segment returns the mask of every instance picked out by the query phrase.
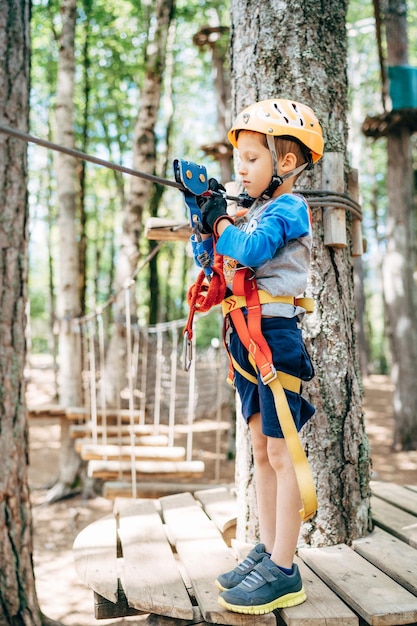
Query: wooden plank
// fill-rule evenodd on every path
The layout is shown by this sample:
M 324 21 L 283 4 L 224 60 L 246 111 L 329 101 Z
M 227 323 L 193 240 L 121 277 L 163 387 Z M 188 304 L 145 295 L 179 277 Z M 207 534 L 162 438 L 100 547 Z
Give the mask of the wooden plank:
M 148 239 L 160 241 L 166 240 L 173 241 L 188 241 L 192 233 L 191 228 L 188 222 L 174 220 L 170 220 L 163 218 L 149 218 L 146 223 L 145 231 L 145 235 Z
M 117 537 L 116 520 L 112 514 L 90 524 L 77 535 L 73 545 L 73 551 L 75 567 L 79 576 L 84 583 L 96 592 L 111 602 L 116 603 L 118 599 L 117 546 Z
M 371 500 L 372 517 L 375 524 L 417 549 L 417 517 L 406 512 L 372 495 Z
M 133 456 L 138 460 L 151 460 L 160 461 L 158 460 L 180 461 L 185 460 L 185 448 L 180 446 L 135 446 L 111 444 L 82 444 L 80 451 L 81 458 L 84 460 L 98 460 L 102 459 L 115 460 L 130 460 Z
M 199 474 L 204 472 L 205 467 L 203 461 L 137 461 L 135 464 L 136 475 L 142 474 L 147 475 L 152 474 L 154 477 L 172 474 L 180 474 L 184 476 Z M 99 477 L 104 479 L 117 478 L 121 475 L 131 475 L 131 463 L 128 461 L 112 461 L 94 460 L 88 462 L 88 473 L 90 477 Z
M 27 408 L 29 418 L 40 417 L 50 418 L 55 417 L 65 417 L 65 407 L 51 403 L 53 404 L 33 405 L 29 405 Z
M 393 626 L 413 623 L 417 621 L 417 598 L 344 544 L 340 544 L 336 546 L 321 548 L 304 548 L 299 550 L 299 556 L 322 580 L 371 626 Z
M 410 592 L 417 596 L 417 554 L 416 550 L 399 539 L 379 528 L 376 526 L 372 533 L 367 536 L 354 541 L 353 546 L 354 550 L 384 572 Z
M 151 614 L 147 617 L 145 621 L 140 623 L 144 626 L 190 626 L 198 624 L 204 626 L 207 624 L 203 620 L 199 608 L 194 606 L 193 611 L 194 614 L 192 620 L 180 620 L 176 619 L 174 620 L 168 617 L 163 616 L 159 616 Z
M 148 496 L 156 497 L 181 493 L 186 488 L 191 492 L 199 491 L 205 488 L 209 490 L 213 488 L 213 484 L 208 484 L 193 482 L 184 483 L 184 480 L 174 480 L 156 481 L 152 475 L 152 481 L 141 480 L 140 485 L 138 485 L 138 493 L 140 497 Z M 104 481 L 102 489 L 102 493 L 105 498 L 114 500 L 117 497 L 121 497 L 128 498 L 132 497 L 132 483 L 128 481 L 120 481 L 114 480 L 112 481 Z M 232 532 L 232 527 L 226 532 Z
M 213 582 L 221 572 L 227 571 L 236 566 L 236 561 L 231 552 L 227 547 L 214 523 L 209 519 L 200 506 L 188 492 L 160 498 L 161 507 L 164 520 L 168 527 L 169 536 L 174 543 L 179 556 L 185 568 L 193 586 L 194 592 L 204 620 L 210 623 L 243 626 L 276 626 L 276 619 L 273 613 L 261 616 L 247 616 L 227 611 L 218 605 L 218 591 Z
M 115 511 L 118 515 L 119 525 L 119 534 L 122 548 L 124 572 L 122 576 L 122 582 L 129 605 L 140 610 L 181 619 L 193 619 L 193 608 L 189 597 L 179 573 L 174 556 L 167 541 L 160 516 L 152 500 L 124 500 L 117 499 L 115 503 Z
M 120 579 L 118 582 L 118 595 L 116 604 L 108 600 L 96 592 L 94 592 L 94 614 L 96 619 L 111 619 L 128 616 L 142 615 L 145 613 L 143 612 L 128 606 L 128 603 Z
M 66 407 L 65 411 L 65 415 L 69 420 L 82 419 L 91 419 L 91 408 L 85 407 Z M 97 418 L 100 419 L 103 417 L 110 418 L 114 418 L 119 417 L 123 419 L 130 419 L 131 415 L 130 409 L 122 409 L 118 410 L 114 409 L 108 409 L 104 411 L 98 408 L 97 413 Z M 135 419 L 140 419 L 144 417 L 144 411 L 142 410 L 134 409 L 132 414 Z
M 237 512 L 237 508 L 236 495 L 226 488 L 222 487 L 220 488 L 195 491 L 194 496 L 203 506 L 204 511 L 215 524 L 222 534 L 229 528 L 236 526 Z
M 313 571 L 305 565 L 301 559 L 297 558 L 295 560 L 299 567 L 307 597 L 305 602 L 297 606 L 286 609 L 282 609 L 278 611 L 283 623 L 289 626 L 358 626 L 359 622 L 358 618 L 340 598 L 329 589 L 319 577 L 315 575 Z
M 335 205 L 334 208 L 323 208 L 323 233 L 324 245 L 336 248 L 343 248 L 347 245 L 346 222 L 346 213 L 344 208 L 340 208 Z M 329 152 L 324 153 L 322 164 L 322 188 L 331 190 L 343 193 L 345 184 L 344 177 L 344 164 L 342 152 Z
M 141 425 L 137 424 L 133 426 L 133 430 L 129 424 L 122 425 L 108 424 L 105 429 L 102 425 L 98 424 L 96 429 L 99 436 L 102 436 L 105 431 L 108 437 L 117 436 L 124 437 L 129 437 L 132 430 L 135 436 L 146 436 L 155 435 L 155 427 L 152 425 Z M 82 424 L 70 424 L 70 433 L 72 438 L 85 437 L 91 437 L 93 426 L 91 422 L 89 422 Z
M 168 437 L 165 435 L 134 435 L 134 442 L 135 446 L 168 446 Z M 131 438 L 129 434 L 121 437 L 117 435 L 111 435 L 106 437 L 108 445 L 131 445 Z M 83 445 L 94 445 L 94 440 L 86 433 L 84 436 L 76 437 L 74 444 L 75 449 L 79 454 Z M 103 436 L 98 436 L 98 445 L 103 445 Z M 88 434 L 91 435 L 90 431 Z
M 371 484 L 371 490 L 374 495 L 411 514 L 417 516 L 417 493 L 403 486 L 392 483 L 372 481 Z

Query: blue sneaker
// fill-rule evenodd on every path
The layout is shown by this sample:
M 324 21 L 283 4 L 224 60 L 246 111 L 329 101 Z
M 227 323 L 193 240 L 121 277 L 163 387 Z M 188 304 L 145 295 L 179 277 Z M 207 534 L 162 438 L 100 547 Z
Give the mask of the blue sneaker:
M 245 559 L 232 570 L 219 576 L 215 582 L 216 585 L 220 591 L 225 591 L 234 587 L 243 581 L 246 577 L 255 567 L 259 563 L 267 556 L 269 556 L 265 551 L 265 545 L 261 543 L 255 546 L 248 554 Z
M 261 615 L 279 608 L 286 608 L 300 604 L 306 600 L 306 595 L 303 588 L 301 577 L 298 567 L 294 563 L 292 574 L 287 575 L 283 572 L 266 556 L 247 576 L 243 581 L 233 588 L 225 591 L 219 595 L 218 601 L 221 606 L 233 612 L 255 615 Z

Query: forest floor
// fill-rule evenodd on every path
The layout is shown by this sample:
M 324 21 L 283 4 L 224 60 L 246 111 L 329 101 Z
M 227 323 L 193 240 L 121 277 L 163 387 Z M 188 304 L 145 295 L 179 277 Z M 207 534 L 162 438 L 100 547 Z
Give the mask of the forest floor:
M 37 593 L 42 613 L 66 626 L 129 626 L 140 623 L 144 618 L 136 617 L 122 619 L 97 621 L 94 617 L 93 592 L 80 582 L 73 563 L 72 548 L 75 537 L 88 524 L 112 511 L 112 502 L 101 497 L 85 500 L 78 496 L 49 505 L 44 504 L 47 491 L 45 487 L 55 476 L 58 465 L 60 431 L 59 420 L 46 417 L 30 418 L 30 454 L 29 481 L 31 490 L 34 538 L 34 563 Z M 367 432 L 370 440 L 374 479 L 401 484 L 417 484 L 417 452 L 394 452 L 391 445 L 392 437 L 391 395 L 392 389 L 388 378 L 383 376 L 371 376 L 364 381 L 364 404 Z M 211 431 L 194 435 L 194 446 L 196 457 L 205 460 L 206 471 L 200 482 L 217 484 L 232 483 L 234 478 L 234 462 L 225 460 L 226 440 L 222 446 L 223 459 L 220 465 L 220 476 L 215 478 L 216 432 Z M 51 402 L 51 381 L 45 374 L 45 370 L 31 370 L 28 379 L 28 403 L 32 405 Z

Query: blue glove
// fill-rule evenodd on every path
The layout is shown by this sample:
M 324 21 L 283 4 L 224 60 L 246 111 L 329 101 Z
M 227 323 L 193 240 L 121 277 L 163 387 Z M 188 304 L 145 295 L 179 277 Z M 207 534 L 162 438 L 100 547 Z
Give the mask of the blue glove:
M 227 204 L 225 199 L 219 191 L 225 191 L 225 189 L 216 179 L 211 178 L 208 183 L 210 192 L 214 192 L 209 196 L 198 196 L 197 201 L 202 213 L 202 218 L 203 234 L 212 234 L 215 230 L 215 223 L 221 216 L 229 217 L 226 210 Z

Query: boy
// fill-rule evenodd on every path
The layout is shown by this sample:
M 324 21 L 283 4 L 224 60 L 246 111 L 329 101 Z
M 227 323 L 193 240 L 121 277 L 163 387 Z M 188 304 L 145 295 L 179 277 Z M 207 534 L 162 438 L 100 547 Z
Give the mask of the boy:
M 224 256 L 224 274 L 231 290 L 242 267 L 252 269 L 251 280 L 256 282 L 256 288 L 270 295 L 262 305 L 261 330 L 272 353 L 275 370 L 309 381 L 315 373 L 303 342 L 299 323 L 306 311 L 294 300 L 306 290 L 312 238 L 308 205 L 302 197 L 292 193 L 294 182 L 304 169 L 309 169 L 323 155 L 323 140 L 321 127 L 313 111 L 307 106 L 286 99 L 270 99 L 253 104 L 240 113 L 227 137 L 239 153 L 239 174 L 246 191 L 253 202 L 241 225 L 236 226 L 226 212 L 226 202 L 221 194 L 213 194 L 202 206 L 203 233 L 213 235 L 206 243 L 208 251 L 214 238 L 217 253 Z M 299 534 L 301 500 L 293 464 L 282 432 L 271 389 L 263 380 L 241 340 L 233 322 L 226 316 L 228 347 L 235 366 L 235 385 L 241 399 L 243 416 L 250 429 L 253 451 L 261 543 L 254 547 L 243 562 L 231 571 L 219 576 L 216 583 L 220 590 L 219 603 L 228 610 L 249 614 L 261 614 L 302 603 L 306 598 L 298 568 L 293 562 Z M 285 394 L 298 432 L 311 417 L 315 409 L 298 393 L 286 389 Z M 214 192 L 222 189 L 213 178 L 209 185 Z M 292 305 L 286 302 L 288 296 L 294 296 Z M 242 309 L 248 319 L 247 309 Z

